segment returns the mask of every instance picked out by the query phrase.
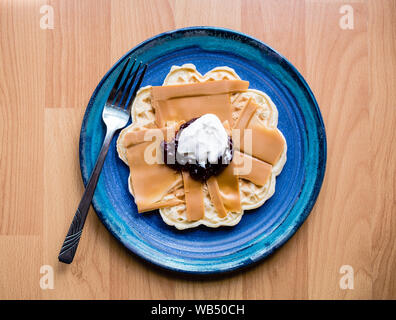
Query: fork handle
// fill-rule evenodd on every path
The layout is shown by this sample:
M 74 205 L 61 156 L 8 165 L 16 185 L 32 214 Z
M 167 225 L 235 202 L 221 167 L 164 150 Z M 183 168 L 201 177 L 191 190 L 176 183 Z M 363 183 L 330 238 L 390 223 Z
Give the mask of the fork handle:
M 109 149 L 110 143 L 116 130 L 107 129 L 106 135 L 103 143 L 98 158 L 85 190 L 67 234 L 58 257 L 59 261 L 69 264 L 73 261 L 79 242 L 86 219 L 94 193 L 105 159 Z

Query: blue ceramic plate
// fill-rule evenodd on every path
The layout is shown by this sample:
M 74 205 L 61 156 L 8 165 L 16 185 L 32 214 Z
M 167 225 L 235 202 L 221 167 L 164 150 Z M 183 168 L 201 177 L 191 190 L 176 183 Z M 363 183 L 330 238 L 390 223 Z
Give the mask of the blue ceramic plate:
M 300 74 L 285 58 L 263 43 L 247 35 L 230 30 L 207 27 L 192 27 L 160 34 L 142 43 L 130 51 L 117 62 L 102 79 L 90 99 L 83 121 L 80 138 L 80 162 L 83 180 L 86 185 L 98 155 L 105 133 L 105 127 L 101 119 L 103 106 L 125 59 L 132 57 L 147 63 L 149 67 L 142 85 L 161 85 L 171 66 L 193 63 L 202 75 L 216 66 L 228 66 L 234 69 L 241 78 L 250 82 L 250 88 L 262 90 L 271 97 L 279 111 L 279 128 L 285 136 L 288 146 L 287 161 L 282 172 L 277 178 L 275 195 L 257 210 L 246 211 L 240 223 L 234 227 L 224 227 L 212 229 L 203 226 L 193 229 L 180 231 L 165 224 L 158 213 L 138 214 L 133 197 L 128 193 L 127 181 L 129 173 L 128 167 L 119 159 L 116 150 L 116 139 L 113 140 L 93 199 L 93 205 L 99 217 L 106 227 L 126 248 L 148 261 L 165 268 L 180 272 L 204 274 L 225 272 L 247 266 L 267 256 L 283 244 L 293 235 L 309 214 L 319 193 L 324 175 L 326 160 L 326 142 L 325 129 L 317 103 L 309 87 Z

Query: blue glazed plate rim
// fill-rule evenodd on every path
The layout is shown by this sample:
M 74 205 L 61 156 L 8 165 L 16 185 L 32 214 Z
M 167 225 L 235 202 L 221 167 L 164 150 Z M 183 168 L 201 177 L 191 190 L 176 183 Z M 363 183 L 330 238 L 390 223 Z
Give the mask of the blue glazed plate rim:
M 212 274 L 230 272 L 252 265 L 270 255 L 292 237 L 309 215 L 315 203 L 321 188 L 325 174 L 327 154 L 327 146 L 325 128 L 319 107 L 315 98 L 310 88 L 305 80 L 298 70 L 281 54 L 263 42 L 255 38 L 238 31 L 225 28 L 202 26 L 197 26 L 173 30 L 158 34 L 142 42 L 130 50 L 117 61 L 103 77 L 95 89 L 90 99 L 85 112 L 81 128 L 79 144 L 79 148 L 80 168 L 84 185 L 88 183 L 89 175 L 83 150 L 85 135 L 85 130 L 93 104 L 99 91 L 110 74 L 130 55 L 142 47 L 160 38 L 179 33 L 184 33 L 194 31 L 223 32 L 223 33 L 240 37 L 244 41 L 248 41 L 251 46 L 253 44 L 260 49 L 270 52 L 279 58 L 284 67 L 288 68 L 296 77 L 308 94 L 311 104 L 314 108 L 315 118 L 318 130 L 319 159 L 321 164 L 318 168 L 318 170 L 312 192 L 301 213 L 293 220 L 294 224 L 290 225 L 271 245 L 249 257 L 245 257 L 239 264 L 234 264 L 231 266 L 218 265 L 216 269 L 210 269 L 201 268 L 201 264 L 196 265 L 196 269 L 186 269 L 181 265 L 175 265 L 166 261 L 161 258 L 156 258 L 146 253 L 146 251 L 134 246 L 127 242 L 116 232 L 108 225 L 103 212 L 96 197 L 93 198 L 92 204 L 98 217 L 113 236 L 130 251 L 147 261 L 155 265 L 172 271 L 190 274 Z M 282 226 L 287 219 L 286 218 L 278 228 Z

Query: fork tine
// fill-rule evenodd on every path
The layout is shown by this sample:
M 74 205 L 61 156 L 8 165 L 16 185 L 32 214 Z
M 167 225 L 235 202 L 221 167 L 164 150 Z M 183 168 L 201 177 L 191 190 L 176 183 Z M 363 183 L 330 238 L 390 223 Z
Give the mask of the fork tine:
M 119 107 L 123 107 L 122 108 L 125 106 L 125 101 L 127 101 L 127 99 L 130 93 L 132 87 L 135 82 L 136 75 L 137 75 L 139 71 L 142 64 L 142 62 L 141 61 L 134 73 L 129 83 L 127 88 L 123 93 L 122 98 L 120 101 Z M 125 98 L 126 96 L 126 100 Z
M 112 104 L 113 105 L 117 105 L 117 101 L 119 100 L 122 101 L 122 97 L 124 96 L 125 92 L 125 88 L 128 83 L 129 79 L 134 67 L 136 60 L 134 60 L 134 61 L 126 76 L 124 81 L 121 86 L 117 92 Z
M 128 65 L 131 58 L 129 57 L 123 67 L 122 70 L 117 78 L 117 79 L 110 93 L 108 100 L 113 100 L 116 95 L 117 91 L 118 88 L 125 71 Z
M 144 68 L 141 73 L 140 76 L 140 77 L 136 85 L 132 94 L 127 101 L 127 103 L 126 104 L 128 113 L 129 113 L 131 108 L 132 102 L 134 99 L 138 90 L 139 89 L 143 79 L 148 66 L 149 65 L 145 64 Z

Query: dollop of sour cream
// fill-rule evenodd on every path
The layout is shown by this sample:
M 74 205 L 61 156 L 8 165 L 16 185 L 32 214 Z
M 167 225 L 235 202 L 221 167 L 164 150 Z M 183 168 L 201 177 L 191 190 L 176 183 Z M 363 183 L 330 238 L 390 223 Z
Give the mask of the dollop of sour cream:
M 226 131 L 219 118 L 213 114 L 205 114 L 193 122 L 187 127 L 182 130 L 178 139 L 178 143 L 177 152 L 188 158 L 189 162 L 194 162 L 199 164 L 200 166 L 205 167 L 205 163 L 217 163 L 220 156 L 224 155 L 228 145 L 228 136 Z

